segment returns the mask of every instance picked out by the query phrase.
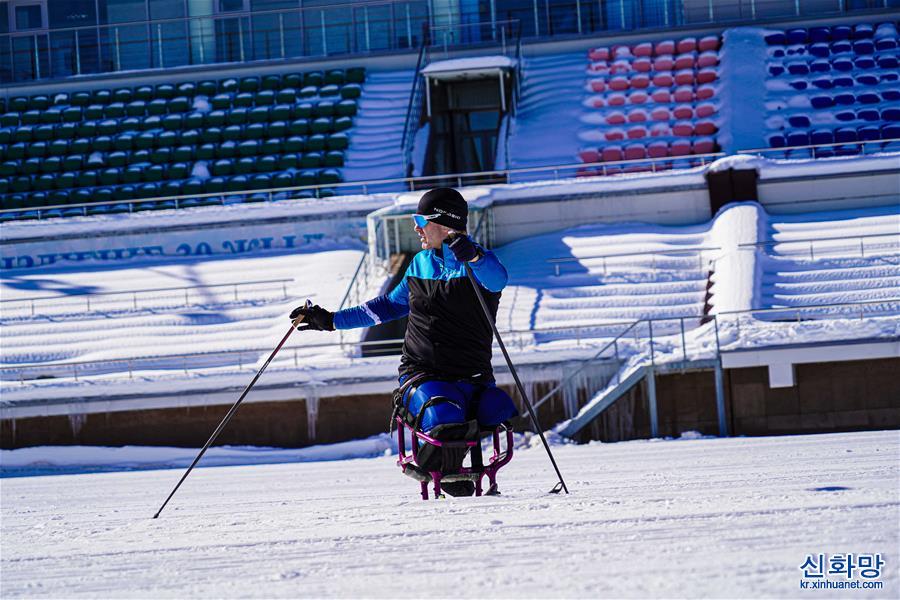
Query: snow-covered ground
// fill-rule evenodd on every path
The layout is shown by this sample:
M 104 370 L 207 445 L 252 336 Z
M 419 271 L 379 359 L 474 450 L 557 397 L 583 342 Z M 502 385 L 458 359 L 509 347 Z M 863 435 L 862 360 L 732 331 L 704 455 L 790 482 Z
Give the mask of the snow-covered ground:
M 852 580 L 882 582 L 882 589 L 812 590 L 820 598 L 896 598 L 898 589 L 900 433 L 894 431 L 760 438 L 659 440 L 553 448 L 571 494 L 548 495 L 556 480 L 541 446 L 524 442 L 511 464 L 500 472 L 500 497 L 456 498 L 425 502 L 418 498 L 418 483 L 401 475 L 392 457 L 340 461 L 203 468 L 194 471 L 157 521 L 151 518 L 181 475 L 181 469 L 2 479 L 2 547 L 0 593 L 3 597 L 131 598 L 238 597 L 391 597 L 427 595 L 441 597 L 651 597 L 780 598 L 804 596 L 802 566 L 809 555 L 880 555 L 884 563 L 876 579 L 862 579 L 858 570 Z M 847 575 L 827 575 L 829 581 L 847 581 Z

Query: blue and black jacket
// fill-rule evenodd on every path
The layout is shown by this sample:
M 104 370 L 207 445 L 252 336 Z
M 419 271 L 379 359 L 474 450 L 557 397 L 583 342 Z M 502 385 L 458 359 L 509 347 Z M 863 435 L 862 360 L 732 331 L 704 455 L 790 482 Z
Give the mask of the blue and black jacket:
M 366 327 L 409 316 L 402 353 L 400 374 L 425 373 L 429 375 L 487 383 L 494 381 L 491 363 L 492 331 L 464 268 L 445 244 L 440 250 L 424 250 L 415 255 L 401 282 L 388 293 L 358 306 L 342 310 L 334 314 L 335 329 Z M 470 264 L 490 311 L 492 321 L 496 318 L 501 292 L 508 280 L 507 271 L 492 252 L 479 247 L 482 257 Z

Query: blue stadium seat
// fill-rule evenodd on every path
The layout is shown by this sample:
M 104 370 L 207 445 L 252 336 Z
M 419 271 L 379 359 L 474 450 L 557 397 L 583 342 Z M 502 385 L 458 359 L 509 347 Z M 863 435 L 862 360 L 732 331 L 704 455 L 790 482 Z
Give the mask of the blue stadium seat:
M 779 31 L 775 31 L 767 34 L 764 39 L 768 45 L 784 45 L 787 41 L 787 37 L 784 32 Z
M 828 73 L 831 69 L 831 63 L 827 60 L 822 59 L 813 61 L 809 66 L 810 72 L 815 73 Z
M 897 69 L 899 61 L 897 56 L 895 55 L 884 54 L 877 57 L 877 64 L 878 68 L 883 69 Z
M 792 61 L 787 64 L 788 72 L 794 75 L 805 75 L 809 73 L 810 69 L 808 62 L 803 61 Z
M 900 108 L 893 107 L 895 108 L 886 108 L 881 111 L 881 118 L 883 121 L 896 122 L 900 121 Z
M 831 89 L 833 86 L 833 82 L 832 78 L 828 77 L 820 77 L 822 78 L 817 78 L 812 81 L 813 86 L 819 89 Z
M 853 50 L 856 54 L 861 55 L 869 55 L 873 53 L 875 49 L 874 41 L 870 39 L 861 39 L 853 42 Z
M 894 72 L 884 72 L 879 75 L 879 78 L 882 83 L 897 82 L 900 78 L 900 73 Z
M 881 98 L 879 94 L 875 92 L 869 91 L 858 93 L 857 98 L 857 102 L 864 104 L 877 104 L 881 102 Z
M 863 70 L 873 69 L 877 66 L 875 60 L 872 56 L 858 56 L 854 61 L 855 69 L 865 69 Z
M 831 38 L 831 33 L 829 27 L 812 27 L 809 31 L 809 41 L 812 43 L 821 43 L 828 42 Z
M 863 23 L 859 23 L 854 26 L 851 34 L 851 38 L 855 40 L 864 39 L 869 39 L 873 37 L 874 33 L 874 29 L 871 24 Z
M 864 126 L 857 129 L 858 139 L 862 141 L 875 141 L 881 139 L 881 131 L 879 127 L 875 126 Z
M 863 74 L 856 75 L 854 79 L 858 85 L 870 86 L 879 84 L 879 79 L 877 75 L 870 73 L 861 73 Z
M 882 126 L 881 129 L 881 139 L 900 139 L 900 124 L 889 123 Z
M 878 110 L 875 108 L 867 108 L 865 109 L 861 109 L 856 112 L 857 119 L 869 122 L 876 122 L 881 120 Z
M 792 131 L 788 133 L 786 139 L 787 146 L 808 146 L 810 141 L 809 136 L 805 131 Z
M 793 89 L 800 91 L 807 89 L 808 85 L 807 81 L 804 79 L 798 79 L 790 81 L 789 84 Z
M 848 72 L 854 69 L 854 64 L 852 60 L 846 57 L 834 57 L 831 61 L 832 69 L 836 71 L 843 72 Z
M 853 93 L 847 92 L 841 92 L 833 95 L 833 100 L 835 105 L 853 105 L 856 99 Z
M 877 51 L 882 52 L 886 52 L 894 50 L 898 47 L 898 41 L 896 37 L 883 37 L 875 39 L 875 47 Z
M 771 77 L 776 77 L 784 73 L 785 69 L 783 65 L 779 63 L 775 63 L 768 66 L 768 71 Z
M 835 131 L 835 143 L 849 143 L 858 141 L 858 134 L 855 128 L 845 127 L 844 128 L 840 128 Z
M 848 88 L 853 87 L 854 83 L 853 77 L 848 75 L 840 75 L 833 78 L 833 83 L 834 87 L 846 87 Z
M 829 144 L 834 143 L 834 135 L 831 130 L 823 129 L 811 131 L 810 139 L 811 143 L 815 145 L 824 144 Z
M 809 48 L 809 53 L 813 56 L 819 58 L 826 58 L 831 55 L 830 49 L 828 44 L 824 43 L 814 43 Z
M 786 31 L 786 40 L 787 44 L 806 44 L 809 38 L 808 31 L 804 28 L 796 28 Z
M 900 100 L 900 88 L 894 88 L 892 89 L 887 89 L 883 90 L 881 94 L 883 99 L 887 102 L 892 102 Z
M 798 114 L 796 115 L 792 115 L 788 117 L 788 122 L 792 127 L 801 128 L 806 128 L 810 126 L 811 122 L 809 116 L 802 114 Z

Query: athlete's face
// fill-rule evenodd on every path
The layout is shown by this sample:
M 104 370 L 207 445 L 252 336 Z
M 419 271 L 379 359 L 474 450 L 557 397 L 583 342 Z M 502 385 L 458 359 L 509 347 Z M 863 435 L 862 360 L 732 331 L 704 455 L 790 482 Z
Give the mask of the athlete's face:
M 418 236 L 423 250 L 432 249 L 439 249 L 452 230 L 448 227 L 431 222 L 428 222 L 424 228 L 414 224 L 414 229 Z

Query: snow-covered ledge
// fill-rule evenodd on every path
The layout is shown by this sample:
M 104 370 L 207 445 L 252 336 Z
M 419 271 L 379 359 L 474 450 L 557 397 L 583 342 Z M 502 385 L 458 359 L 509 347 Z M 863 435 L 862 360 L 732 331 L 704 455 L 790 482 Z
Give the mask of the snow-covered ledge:
M 711 239 L 721 250 L 711 278 L 712 283 L 710 304 L 712 314 L 734 311 L 743 311 L 755 308 L 755 301 L 758 297 L 757 256 L 756 252 L 743 245 L 748 244 L 752 245 L 762 241 L 768 221 L 764 209 L 757 203 L 748 202 L 729 205 L 722 208 L 711 228 Z

